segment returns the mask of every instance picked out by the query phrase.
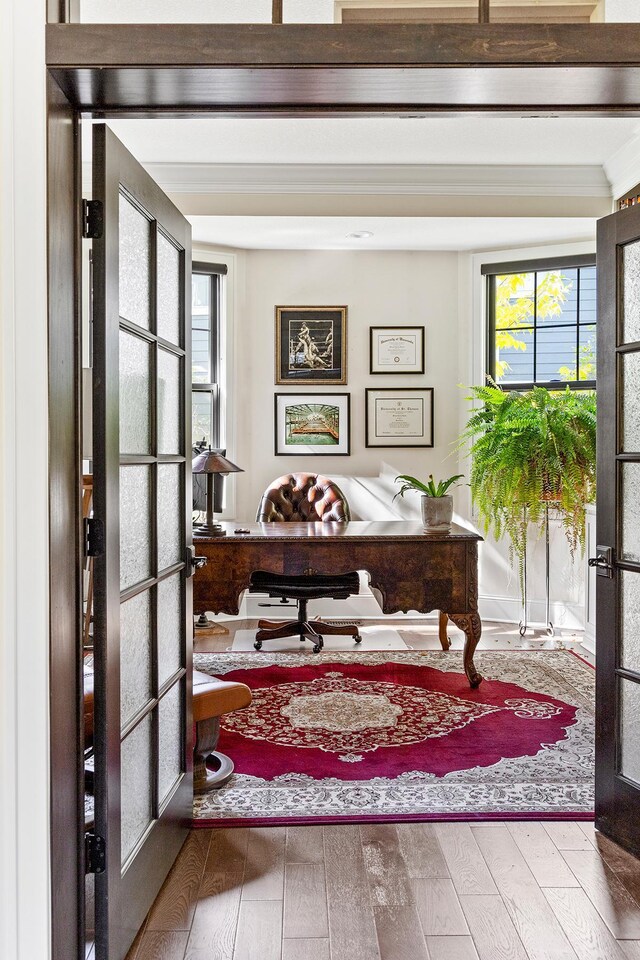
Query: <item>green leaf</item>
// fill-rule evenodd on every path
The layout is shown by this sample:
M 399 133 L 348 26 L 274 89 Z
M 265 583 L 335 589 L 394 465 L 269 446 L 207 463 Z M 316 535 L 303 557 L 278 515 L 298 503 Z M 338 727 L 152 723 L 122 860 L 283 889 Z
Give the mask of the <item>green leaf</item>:
M 394 501 L 398 496 L 403 497 L 406 492 L 411 490 L 419 492 L 427 496 L 435 498 L 439 498 L 445 495 L 447 491 L 455 482 L 463 477 L 463 474 L 456 475 L 436 483 L 431 473 L 425 483 L 416 478 L 409 475 L 400 475 L 396 477 L 394 482 L 402 481 L 401 489 L 395 495 L 393 499 Z

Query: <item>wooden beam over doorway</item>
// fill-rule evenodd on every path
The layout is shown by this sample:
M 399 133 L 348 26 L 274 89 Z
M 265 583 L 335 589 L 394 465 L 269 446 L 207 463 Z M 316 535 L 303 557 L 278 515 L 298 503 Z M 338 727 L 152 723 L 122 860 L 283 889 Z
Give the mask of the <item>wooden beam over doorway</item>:
M 210 112 L 240 116 L 265 113 L 289 115 L 514 112 L 520 113 L 585 112 L 640 114 L 640 35 L 625 24 L 417 24 L 283 24 L 279 25 L 145 24 L 114 25 L 54 24 L 47 27 L 47 61 L 50 71 L 70 99 L 79 109 L 113 115 L 123 112 L 142 117 L 149 111 L 184 117 Z

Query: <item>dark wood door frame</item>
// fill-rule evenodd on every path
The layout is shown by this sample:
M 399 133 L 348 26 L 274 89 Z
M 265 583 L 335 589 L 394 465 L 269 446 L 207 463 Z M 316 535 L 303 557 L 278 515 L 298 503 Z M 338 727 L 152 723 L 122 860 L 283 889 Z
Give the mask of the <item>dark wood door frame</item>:
M 51 24 L 47 27 L 49 372 L 50 430 L 51 790 L 53 959 L 72 960 L 81 956 L 84 860 L 82 829 L 82 587 L 80 574 L 82 552 L 80 411 L 81 371 L 79 296 L 81 208 L 78 121 L 81 115 L 98 116 L 298 115 L 389 115 L 450 113 L 640 115 L 640 38 L 626 24 L 541 26 L 493 25 L 171 25 L 111 25 Z M 72 0 L 51 0 L 50 7 L 67 8 Z M 469 76 L 474 80 L 473 102 L 469 102 Z

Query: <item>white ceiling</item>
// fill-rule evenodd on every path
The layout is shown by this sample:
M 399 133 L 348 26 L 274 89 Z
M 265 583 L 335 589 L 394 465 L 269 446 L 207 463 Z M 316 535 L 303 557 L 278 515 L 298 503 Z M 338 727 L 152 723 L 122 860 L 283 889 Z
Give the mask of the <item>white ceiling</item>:
M 278 217 L 190 216 L 194 241 L 211 245 L 262 249 L 374 250 L 484 250 L 515 247 L 573 241 L 595 240 L 595 221 L 591 218 L 404 218 Z M 360 230 L 372 231 L 373 237 L 358 240 L 348 238 L 348 234 Z
M 482 117 L 424 118 L 302 118 L 154 120 L 109 120 L 109 125 L 137 159 L 148 165 L 173 164 L 173 176 L 180 176 L 181 165 L 191 164 L 206 179 L 232 178 L 237 164 L 254 165 L 258 179 L 271 163 L 269 192 L 277 192 L 278 165 L 282 165 L 282 183 L 297 164 L 303 170 L 305 164 L 344 165 L 403 164 L 425 165 L 425 178 L 430 179 L 429 167 L 461 165 L 472 175 L 475 166 L 504 167 L 506 184 L 509 164 L 558 168 L 560 183 L 566 166 L 567 194 L 575 187 L 578 164 L 619 176 L 635 170 L 640 140 L 640 123 L 634 118 L 565 117 L 549 118 Z M 594 217 L 552 218 L 547 213 L 557 205 L 552 202 L 535 217 L 375 217 L 375 207 L 357 218 L 333 216 L 246 216 L 252 210 L 239 206 L 236 216 L 190 216 L 195 242 L 253 249 L 306 249 L 481 250 L 594 239 Z M 375 236 L 363 241 L 348 240 L 346 234 L 368 228 Z M 493 193 L 500 193 L 498 175 Z M 554 196 L 563 195 L 558 184 Z M 173 198 L 180 204 L 179 191 Z
M 481 117 L 425 118 L 333 118 L 258 119 L 110 120 L 109 125 L 133 154 L 143 163 L 306 163 L 543 164 L 603 164 L 618 152 L 640 127 L 637 118 L 560 117 L 552 118 L 487 118 Z

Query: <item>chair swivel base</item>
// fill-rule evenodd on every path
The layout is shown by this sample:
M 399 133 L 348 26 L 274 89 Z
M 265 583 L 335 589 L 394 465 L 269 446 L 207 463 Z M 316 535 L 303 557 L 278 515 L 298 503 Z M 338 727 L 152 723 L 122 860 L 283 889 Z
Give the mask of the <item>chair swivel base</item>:
M 256 650 L 261 650 L 263 641 L 294 636 L 299 636 L 301 642 L 308 639 L 314 643 L 313 650 L 316 654 L 321 651 L 324 645 L 323 634 L 352 636 L 356 644 L 363 641 L 356 624 L 332 624 L 318 618 L 314 620 L 279 621 L 259 620 L 254 646 Z
M 308 639 L 313 643 L 313 651 L 318 654 L 323 647 L 324 643 L 322 636 L 314 626 L 325 626 L 321 624 L 313 625 L 307 621 L 284 621 L 276 622 L 261 620 L 258 623 L 258 631 L 253 645 L 256 650 L 261 650 L 263 641 L 287 637 L 299 636 L 301 642 Z
M 230 780 L 234 770 L 234 764 L 229 757 L 217 751 L 213 751 L 206 757 L 200 757 L 194 758 L 194 793 L 198 794 L 205 793 L 222 786 Z M 218 765 L 217 769 L 211 770 L 209 766 L 214 759 Z

